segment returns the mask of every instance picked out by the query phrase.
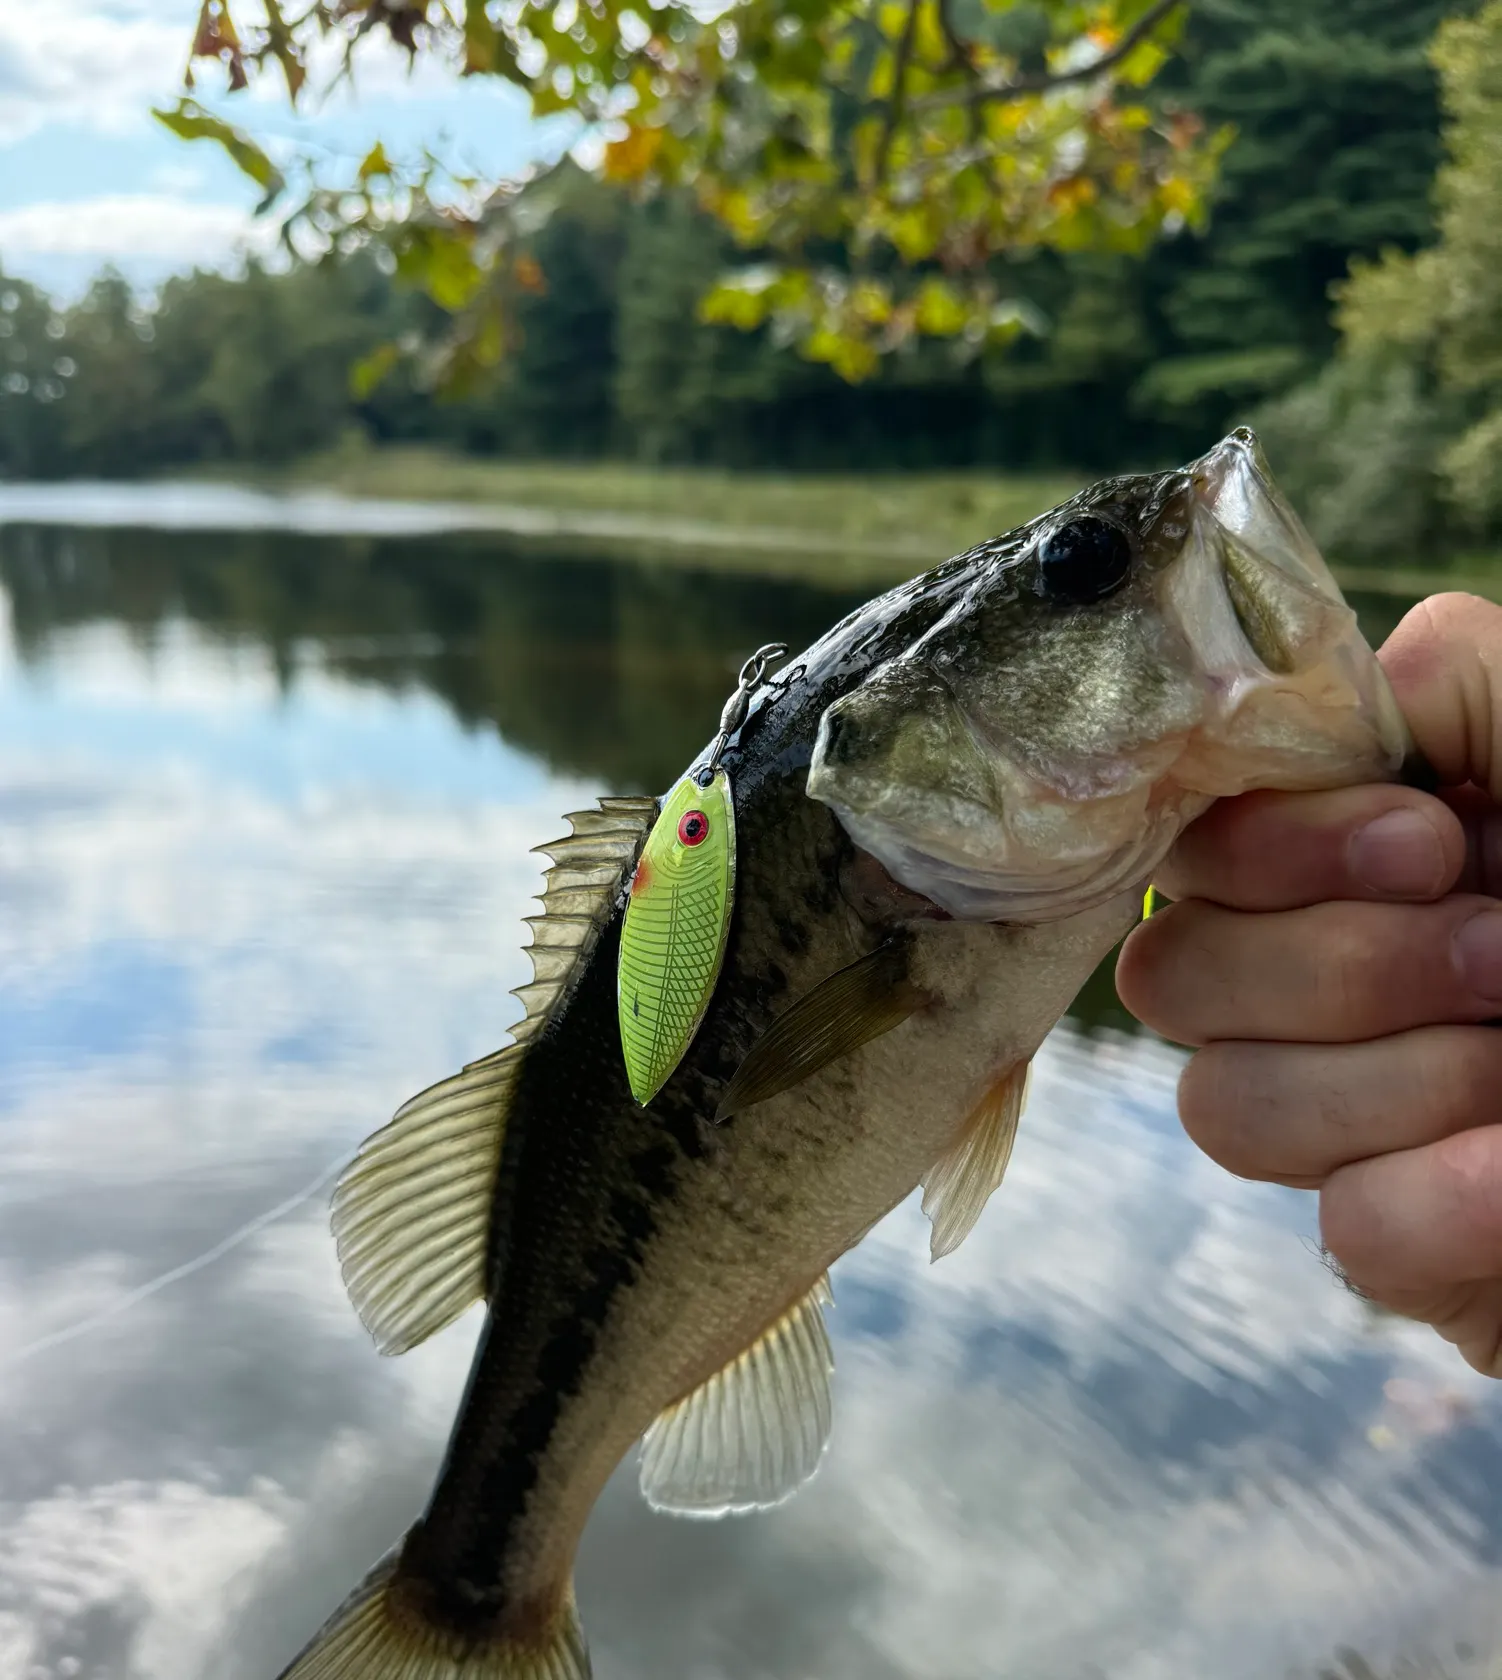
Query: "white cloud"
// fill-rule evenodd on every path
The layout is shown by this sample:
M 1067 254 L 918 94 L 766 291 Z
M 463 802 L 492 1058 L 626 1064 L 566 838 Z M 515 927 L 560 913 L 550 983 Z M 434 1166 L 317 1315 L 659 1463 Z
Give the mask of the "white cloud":
M 275 227 L 252 227 L 247 212 L 257 193 L 217 148 L 175 141 L 150 118 L 153 109 L 176 101 L 199 0 L 52 0 L 30 7 L 0 1 L 0 206 L 0 254 L 9 269 L 66 298 L 79 294 L 102 261 L 114 262 L 137 286 L 148 287 L 192 265 L 219 266 L 231 258 L 242 239 L 273 241 Z M 430 148 L 446 153 L 468 174 L 505 175 L 561 144 L 559 122 L 533 124 L 524 94 L 509 84 L 488 78 L 461 79 L 451 66 L 427 55 L 414 64 L 383 35 L 373 34 L 358 44 L 353 75 L 321 99 L 315 90 L 333 80 L 343 43 L 331 39 L 316 50 L 311 88 L 295 111 L 275 73 L 258 78 L 250 92 L 215 107 L 251 132 L 280 163 L 311 152 L 323 174 L 348 175 L 379 134 L 393 157 L 413 157 Z M 216 104 L 223 79 L 210 69 L 200 79 L 199 97 Z M 44 146 L 34 138 L 45 128 L 60 144 Z
M 98 259 L 147 258 L 182 266 L 221 264 L 232 259 L 241 247 L 267 247 L 275 240 L 275 227 L 255 224 L 247 210 L 230 205 L 189 202 L 161 193 L 109 195 L 75 202 L 56 201 L 0 211 L 0 252 L 7 257 L 66 256 Z
M 171 194 L 185 193 L 201 187 L 205 184 L 204 170 L 195 162 L 176 162 L 161 165 L 150 171 L 147 182 L 149 188 Z
M 77 125 L 94 132 L 120 132 L 145 123 L 152 105 L 172 101 L 178 94 L 199 0 L 47 0 L 46 5 L 10 6 L 0 12 L 0 145 L 16 141 L 49 124 Z M 381 105 L 454 93 L 459 80 L 451 67 L 429 56 L 413 61 L 384 35 L 376 34 L 359 43 L 354 84 L 344 83 L 324 105 L 328 112 L 376 102 Z M 329 39 L 314 52 L 312 86 L 331 80 L 341 61 L 343 42 Z M 286 114 L 286 90 L 274 73 L 255 82 L 251 101 Z M 503 83 L 484 83 L 500 102 L 514 107 L 521 96 Z M 206 94 L 220 91 L 212 66 L 201 76 Z
M 133 1675 L 206 1673 L 212 1665 L 224 1598 L 238 1576 L 262 1559 L 282 1534 L 279 1491 L 268 1484 L 247 1495 L 220 1494 L 186 1482 L 125 1482 L 81 1491 L 65 1488 L 12 1514 L 0 1550 L 0 1576 L 17 1632 L 29 1619 L 25 1643 L 15 1642 L 29 1656 L 57 1642 L 90 1613 L 128 1603 L 141 1612 L 127 1673 Z M 49 1673 L 49 1669 L 6 1668 L 7 1674 Z M 0 1620 L 0 1651 L 4 1651 L 4 1623 Z M 25 1620 L 14 1607 L 26 1606 Z
M 0 11 L 0 144 L 20 140 L 47 124 L 77 124 L 96 132 L 119 132 L 145 121 L 151 104 L 171 97 L 179 81 L 198 0 L 48 0 L 46 5 L 9 6 Z

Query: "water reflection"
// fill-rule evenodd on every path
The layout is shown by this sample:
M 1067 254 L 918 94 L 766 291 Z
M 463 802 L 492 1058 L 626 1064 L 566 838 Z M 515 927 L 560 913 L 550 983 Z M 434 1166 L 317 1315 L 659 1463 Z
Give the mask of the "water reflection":
M 11 616 L 0 650 L 0 1578 L 0 1676 L 266 1680 L 421 1504 L 467 1367 L 472 1318 L 401 1361 L 378 1361 L 343 1300 L 318 1196 L 255 1231 L 213 1264 L 117 1312 L 132 1292 L 303 1189 L 412 1089 L 495 1044 L 524 971 L 520 923 L 558 813 L 607 786 L 662 787 L 707 735 L 735 662 L 761 639 L 811 637 L 847 604 L 816 591 L 519 555 L 482 542 L 0 529 L 0 578 Z M 1489 1389 L 1420 1329 L 1371 1320 L 1321 1269 L 1306 1197 L 1232 1181 L 1193 1154 L 1172 1121 L 1173 1053 L 1103 1032 L 1051 1041 L 1005 1192 L 961 1252 L 930 1272 L 918 1211 L 904 1207 L 837 1271 L 838 1422 L 829 1463 L 805 1495 L 770 1516 L 704 1527 L 651 1517 L 623 1474 L 608 1492 L 587 1537 L 578 1585 L 602 1680 L 1043 1680 L 1484 1675 L 1502 1644 L 1502 1414 Z
M 293 532 L 200 534 L 0 527 L 0 579 L 11 598 L 16 646 L 23 660 L 41 662 L 58 632 L 100 621 L 124 626 L 144 649 L 172 624 L 187 620 L 220 640 L 264 648 L 284 688 L 304 663 L 397 693 L 431 691 L 464 725 L 490 725 L 512 747 L 535 754 L 559 771 L 601 778 L 616 786 L 658 789 L 669 784 L 707 737 L 744 654 L 770 639 L 802 646 L 861 599 L 800 585 L 503 549 L 482 538 L 413 539 L 325 538 Z

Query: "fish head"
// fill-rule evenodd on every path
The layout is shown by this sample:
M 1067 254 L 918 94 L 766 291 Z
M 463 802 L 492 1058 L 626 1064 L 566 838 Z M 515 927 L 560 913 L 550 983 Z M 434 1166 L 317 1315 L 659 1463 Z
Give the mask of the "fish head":
M 1410 745 L 1407 728 L 1378 663 L 1318 549 L 1273 483 L 1254 435 L 1243 428 L 1183 470 L 1105 480 L 1020 530 L 941 567 L 950 605 L 907 646 L 866 673 L 821 715 L 807 787 L 896 881 L 957 918 L 1038 922 L 1078 913 L 1145 881 L 1183 828 L 1217 798 L 1259 788 L 1320 789 L 1396 777 Z

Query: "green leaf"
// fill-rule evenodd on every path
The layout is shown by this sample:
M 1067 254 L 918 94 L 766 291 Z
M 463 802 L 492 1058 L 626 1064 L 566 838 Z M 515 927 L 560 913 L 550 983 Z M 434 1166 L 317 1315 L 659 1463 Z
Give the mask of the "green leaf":
M 955 336 L 964 330 L 970 318 L 970 310 L 955 288 L 936 278 L 931 278 L 920 284 L 915 301 L 915 324 L 919 332 L 935 336 Z
M 350 388 L 353 395 L 360 400 L 367 399 L 384 380 L 398 361 L 401 353 L 398 345 L 388 342 L 378 346 L 355 363 L 350 374 Z
M 362 183 L 370 181 L 373 177 L 388 177 L 393 173 L 391 164 L 381 142 L 377 141 L 359 165 L 358 178 Z
M 398 276 L 403 282 L 423 290 L 440 308 L 450 311 L 462 310 L 473 298 L 484 279 L 484 273 L 476 262 L 471 246 L 471 230 L 461 225 L 411 226 L 404 229 L 395 249 Z
M 751 271 L 727 277 L 711 288 L 701 299 L 698 306 L 700 321 L 730 325 L 742 331 L 750 331 L 761 325 L 771 312 L 774 302 L 774 278 L 763 271 Z
M 245 133 L 207 111 L 194 100 L 183 98 L 174 109 L 154 108 L 152 114 L 168 130 L 184 140 L 208 140 L 220 145 L 237 166 L 263 190 L 264 196 L 256 208 L 257 215 L 268 209 L 286 186 L 285 177 L 261 148 Z
M 872 344 L 847 332 L 828 326 L 821 326 L 811 333 L 801 347 L 802 353 L 809 360 L 827 363 L 842 378 L 852 384 L 860 382 L 875 372 L 879 364 L 879 357 Z

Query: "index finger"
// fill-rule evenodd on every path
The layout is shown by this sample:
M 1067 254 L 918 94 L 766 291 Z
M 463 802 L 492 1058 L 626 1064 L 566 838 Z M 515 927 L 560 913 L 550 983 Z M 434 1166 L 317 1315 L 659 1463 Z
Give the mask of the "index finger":
M 1456 885 L 1466 858 L 1466 841 L 1461 821 L 1442 801 L 1414 790 L 1390 785 L 1369 785 L 1321 793 L 1255 793 L 1219 802 L 1186 830 L 1153 879 L 1170 898 L 1205 898 L 1233 909 L 1258 911 L 1295 909 L 1334 899 L 1422 902 L 1437 899 Z

